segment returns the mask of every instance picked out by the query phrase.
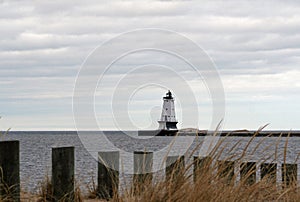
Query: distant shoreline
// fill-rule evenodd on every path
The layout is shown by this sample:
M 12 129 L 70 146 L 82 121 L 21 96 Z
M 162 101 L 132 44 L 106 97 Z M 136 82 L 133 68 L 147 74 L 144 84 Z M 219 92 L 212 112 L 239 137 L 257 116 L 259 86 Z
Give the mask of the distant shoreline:
M 192 133 L 195 134 L 195 133 L 199 136 L 216 135 L 224 137 L 224 136 L 233 137 L 254 137 L 252 136 L 261 137 L 300 137 L 300 130 L 265 130 L 261 131 L 253 130 L 245 130 L 247 129 L 239 130 L 223 130 L 219 132 L 204 130 L 200 130 L 193 128 L 189 128 L 185 129 L 179 130 L 179 133 L 186 134 Z
M 300 137 L 300 130 L 266 130 L 258 132 L 259 131 L 249 130 L 222 130 L 221 132 L 217 132 L 216 136 L 229 137 L 254 137 L 252 136 L 261 137 Z M 178 136 L 210 136 L 215 134 L 215 131 L 201 130 L 194 129 L 190 128 L 186 129 L 180 129 L 178 133 Z M 73 135 L 77 133 L 78 131 L 64 131 L 65 130 L 59 131 L 60 130 L 52 131 L 48 131 L 44 130 L 46 131 L 9 131 L 7 135 L 9 136 L 10 132 L 15 134 L 19 133 L 32 134 L 43 133 L 60 134 Z M 80 132 L 89 132 L 95 134 L 95 133 L 104 132 L 121 132 L 117 130 L 108 130 L 106 131 L 79 131 Z M 129 131 L 130 132 L 134 132 L 134 130 L 127 130 L 123 132 Z M 2 131 L 3 134 L 7 131 Z

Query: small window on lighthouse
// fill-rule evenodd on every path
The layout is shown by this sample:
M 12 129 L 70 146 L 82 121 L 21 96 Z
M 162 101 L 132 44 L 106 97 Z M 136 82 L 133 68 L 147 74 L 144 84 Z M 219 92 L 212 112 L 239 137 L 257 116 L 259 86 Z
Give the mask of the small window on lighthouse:
M 168 110 L 168 108 L 165 109 Z

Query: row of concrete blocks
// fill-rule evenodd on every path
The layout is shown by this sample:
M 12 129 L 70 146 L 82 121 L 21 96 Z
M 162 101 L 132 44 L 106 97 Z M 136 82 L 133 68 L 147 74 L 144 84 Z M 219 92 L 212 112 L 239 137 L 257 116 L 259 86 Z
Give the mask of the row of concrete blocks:
M 73 201 L 74 197 L 74 168 L 75 162 L 74 151 L 74 147 L 59 147 L 57 148 L 52 148 L 52 176 L 51 180 L 52 186 L 53 201 L 59 201 L 63 199 L 66 201 Z M 2 141 L 0 144 L 0 199 L 8 195 L 15 201 L 20 201 L 20 196 L 19 141 Z M 112 197 L 118 193 L 119 181 L 119 151 L 109 151 L 107 152 L 99 152 L 98 175 L 98 180 L 97 193 L 98 197 L 107 199 Z M 137 185 L 152 181 L 153 152 L 146 152 L 136 151 L 134 154 L 134 167 L 133 184 Z M 169 156 L 166 160 L 166 181 L 170 180 L 174 183 L 179 176 L 184 175 L 185 161 L 183 156 Z M 235 161 L 218 161 L 218 176 L 222 178 L 226 184 L 234 184 L 235 172 L 234 174 Z M 256 162 L 245 162 L 240 165 L 240 181 L 248 185 L 256 183 Z M 208 171 L 212 171 L 211 166 L 213 161 L 210 157 L 202 158 L 198 157 L 194 157 L 194 171 L 193 175 L 195 181 L 205 175 Z M 284 185 L 287 186 L 297 183 L 297 164 L 282 164 L 282 180 Z M 261 174 L 261 178 L 267 178 L 271 183 L 276 183 L 277 163 L 264 163 L 260 165 Z

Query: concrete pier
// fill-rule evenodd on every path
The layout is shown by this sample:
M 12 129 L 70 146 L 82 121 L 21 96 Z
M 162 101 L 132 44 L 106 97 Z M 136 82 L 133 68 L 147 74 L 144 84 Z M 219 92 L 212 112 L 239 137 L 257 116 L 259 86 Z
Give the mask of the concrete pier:
M 146 186 L 151 184 L 153 176 L 152 176 L 153 156 L 153 152 L 147 152 L 139 151 L 135 151 L 134 154 L 134 174 L 133 178 L 134 192 L 140 192 L 144 190 Z
M 185 166 L 184 156 L 168 156 L 166 162 L 166 181 L 172 180 L 173 181 L 177 181 L 183 178 Z
M 234 183 L 234 168 L 235 162 L 233 161 L 218 161 L 218 174 L 220 179 L 224 181 L 224 183 L 228 184 L 229 185 L 233 185 Z
M 19 157 L 20 150 L 19 141 L 0 141 L 0 201 L 20 201 L 20 163 L 19 165 L 20 159 L 20 155 Z
M 107 199 L 113 198 L 117 193 L 118 195 L 119 179 L 119 155 L 120 157 L 119 151 L 109 151 L 107 152 L 99 152 L 98 155 L 98 179 L 97 194 L 99 198 L 103 199 Z
M 282 164 L 282 177 L 283 187 L 297 186 L 297 164 Z
M 268 181 L 266 182 L 272 183 L 276 183 L 277 173 L 276 175 L 277 171 L 277 164 L 275 163 L 265 163 L 261 164 L 260 168 L 261 176 L 260 174 L 261 179 L 265 179 Z
M 207 172 L 211 172 L 211 170 L 210 168 L 212 164 L 212 158 L 210 157 L 200 157 L 194 156 L 194 160 L 193 164 L 194 168 L 194 182 L 196 182 L 198 178 L 199 177 L 204 174 L 207 174 Z
M 74 201 L 75 196 L 74 193 L 74 147 L 59 147 L 55 148 L 52 148 L 52 179 L 53 193 L 53 197 L 55 201 Z
M 256 181 L 256 162 L 245 162 L 240 165 L 240 176 L 241 182 L 245 184 L 246 185 L 253 185 Z

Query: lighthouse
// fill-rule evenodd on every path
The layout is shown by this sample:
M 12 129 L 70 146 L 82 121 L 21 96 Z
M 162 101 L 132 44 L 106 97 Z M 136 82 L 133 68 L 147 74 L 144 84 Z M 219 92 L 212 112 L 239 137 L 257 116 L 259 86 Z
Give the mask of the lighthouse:
M 176 125 L 178 123 L 176 119 L 175 112 L 174 98 L 172 95 L 171 91 L 169 90 L 163 98 L 163 104 L 161 116 L 160 120 L 158 122 L 160 127 L 156 130 L 139 130 L 138 132 L 138 136 L 174 136 L 177 134 L 178 130 Z
M 175 110 L 174 99 L 170 90 L 166 93 L 166 95 L 167 96 L 163 97 L 163 104 L 161 116 L 160 120 L 158 121 L 159 125 L 159 130 L 168 131 L 178 131 L 176 124 L 178 123 L 176 119 L 175 112 Z

